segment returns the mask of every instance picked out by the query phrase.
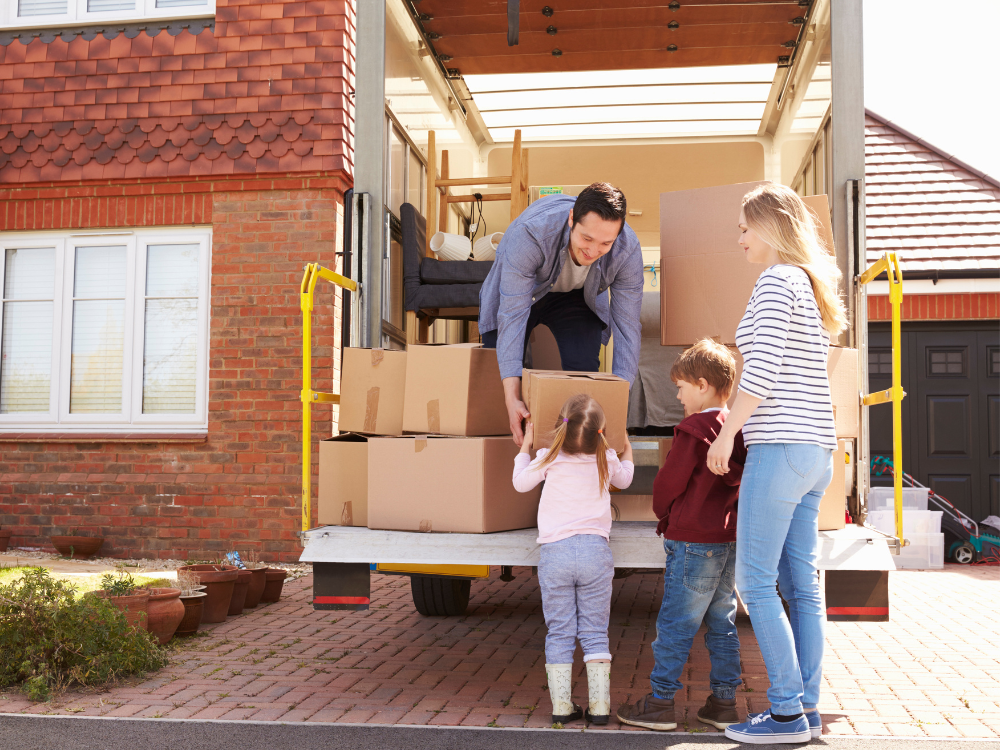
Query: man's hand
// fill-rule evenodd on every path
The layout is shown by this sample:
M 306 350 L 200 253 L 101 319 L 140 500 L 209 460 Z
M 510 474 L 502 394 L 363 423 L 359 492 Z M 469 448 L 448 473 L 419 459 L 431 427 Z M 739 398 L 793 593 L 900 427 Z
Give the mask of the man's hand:
M 515 443 L 520 447 L 523 442 L 522 420 L 530 416 L 528 409 L 521 399 L 521 379 L 517 377 L 510 377 L 502 379 L 511 432 Z

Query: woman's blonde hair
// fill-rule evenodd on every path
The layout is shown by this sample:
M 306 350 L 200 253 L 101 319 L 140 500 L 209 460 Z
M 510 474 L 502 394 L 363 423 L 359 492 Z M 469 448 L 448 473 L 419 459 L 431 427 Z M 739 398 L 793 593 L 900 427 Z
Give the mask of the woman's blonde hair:
M 605 415 L 601 406 L 594 398 L 586 394 L 578 394 L 569 398 L 564 404 L 554 426 L 554 432 L 549 452 L 537 468 L 541 469 L 553 462 L 560 452 L 575 455 L 596 455 L 600 492 L 607 490 L 609 483 L 609 472 L 606 452 L 610 447 L 604 435 Z
M 818 221 L 799 195 L 785 185 L 766 183 L 755 188 L 744 196 L 742 206 L 747 227 L 753 229 L 761 239 L 776 250 L 781 262 L 801 268 L 809 276 L 824 328 L 835 337 L 848 326 L 845 307 L 839 295 L 839 288 L 842 275 L 831 248 L 826 248 L 818 233 Z

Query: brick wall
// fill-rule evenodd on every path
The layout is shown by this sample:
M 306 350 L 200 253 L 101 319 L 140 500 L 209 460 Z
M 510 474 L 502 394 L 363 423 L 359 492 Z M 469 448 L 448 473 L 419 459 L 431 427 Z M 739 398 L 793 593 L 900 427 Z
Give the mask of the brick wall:
M 909 295 L 905 295 L 901 308 L 902 321 L 940 320 L 987 320 L 1000 318 L 1000 293 L 933 294 L 929 295 Z M 868 296 L 868 317 L 870 321 L 891 321 L 891 307 L 888 296 Z
M 0 442 L 0 524 L 15 531 L 14 545 L 48 546 L 48 537 L 74 528 L 105 536 L 104 554 L 147 557 L 202 558 L 233 549 L 260 549 L 265 559 L 295 560 L 299 551 L 301 464 L 301 341 L 299 287 L 304 263 L 315 261 L 338 269 L 337 251 L 341 245 L 343 181 L 314 179 L 320 186 L 274 189 L 282 180 L 267 181 L 267 189 L 250 189 L 252 183 L 217 184 L 232 190 L 209 193 L 213 231 L 208 439 L 198 442 L 46 441 L 42 435 L 25 442 Z M 340 300 L 329 284 L 318 286 L 314 319 L 314 389 L 331 391 L 339 380 L 339 356 L 335 358 L 335 343 L 340 341 Z M 317 441 L 333 431 L 333 406 L 313 406 L 314 489 Z

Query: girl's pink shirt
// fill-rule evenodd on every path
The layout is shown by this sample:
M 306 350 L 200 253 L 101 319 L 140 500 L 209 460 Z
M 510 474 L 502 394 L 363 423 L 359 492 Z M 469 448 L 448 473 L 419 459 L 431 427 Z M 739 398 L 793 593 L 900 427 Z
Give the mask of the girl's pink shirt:
M 539 544 L 551 543 L 579 534 L 593 534 L 609 538 L 612 520 L 610 495 L 607 487 L 599 488 L 597 460 L 595 455 L 571 455 L 561 452 L 552 463 L 540 470 L 538 466 L 548 453 L 548 449 L 539 449 L 533 462 L 528 453 L 519 453 L 515 459 L 512 484 L 518 492 L 527 492 L 545 480 L 541 496 L 538 513 Z M 630 486 L 634 472 L 633 461 L 620 461 L 612 449 L 606 453 L 611 484 L 622 490 Z

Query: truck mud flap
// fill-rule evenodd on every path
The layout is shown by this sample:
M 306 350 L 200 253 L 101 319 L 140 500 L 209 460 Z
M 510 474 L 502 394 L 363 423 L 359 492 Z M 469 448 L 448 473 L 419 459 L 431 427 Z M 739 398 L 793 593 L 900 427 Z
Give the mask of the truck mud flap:
M 889 592 L 888 583 L 889 571 L 851 570 L 826 570 L 825 575 L 825 587 L 827 614 L 827 621 L 866 622 L 889 622 Z
M 370 565 L 366 563 L 325 563 L 315 562 L 313 566 L 313 607 L 317 610 L 333 610 L 364 611 L 370 608 Z

